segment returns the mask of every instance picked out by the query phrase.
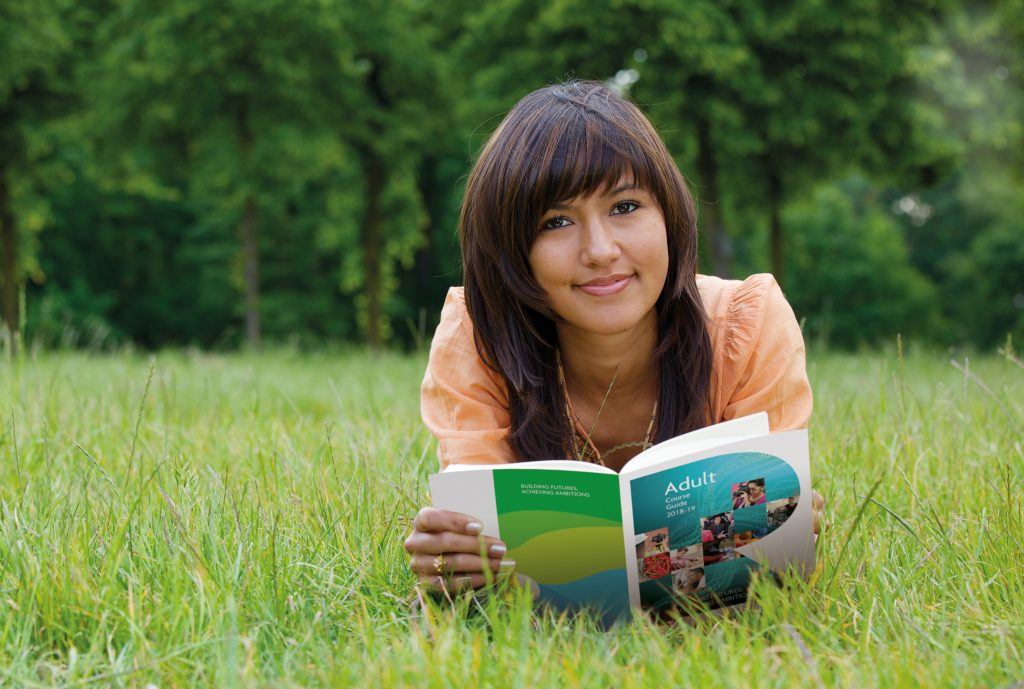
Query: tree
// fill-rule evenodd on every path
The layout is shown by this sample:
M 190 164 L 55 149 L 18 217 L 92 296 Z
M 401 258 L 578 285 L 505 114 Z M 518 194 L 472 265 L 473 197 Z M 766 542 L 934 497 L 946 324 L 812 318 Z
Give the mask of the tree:
M 904 104 L 913 98 L 912 75 L 907 68 L 908 49 L 921 39 L 930 20 L 926 3 L 895 6 L 880 0 L 822 4 L 811 0 L 781 4 L 740 1 L 725 3 L 687 3 L 676 10 L 666 7 L 673 20 L 648 52 L 660 68 L 641 83 L 646 94 L 659 91 L 677 94 L 656 111 L 658 119 L 690 123 L 698 143 L 698 169 L 703 187 L 739 203 L 738 197 L 757 194 L 768 218 L 770 266 L 779 281 L 784 282 L 784 235 L 781 209 L 796 193 L 858 165 L 890 166 L 890 148 L 878 138 L 879 124 L 901 141 L 901 155 L 913 157 L 907 132 L 917 126 Z M 712 265 L 727 265 L 727 256 L 721 256 Z M 711 35 L 714 46 L 703 43 Z
M 444 40 L 450 31 L 457 31 L 456 16 L 448 10 L 415 0 L 386 0 L 369 12 L 355 4 L 343 4 L 352 38 L 352 48 L 361 76 L 355 102 L 341 125 L 341 136 L 354 153 L 361 169 L 363 206 L 359 234 L 359 250 L 346 265 L 345 285 L 350 290 L 357 291 L 363 332 L 371 348 L 377 348 L 391 335 L 387 301 L 397 290 L 396 263 L 407 269 L 413 266 L 417 250 L 429 244 L 429 215 L 418 175 L 436 165 L 437 160 L 449 151 L 459 124 L 451 95 L 461 89 L 451 78 L 451 57 L 446 55 Z
M 68 113 L 75 99 L 68 75 L 69 60 L 74 44 L 74 4 L 60 0 L 47 0 L 30 4 L 7 0 L 0 2 L 0 319 L 17 347 L 20 324 L 19 294 L 24 277 L 32 268 L 31 234 L 42 228 L 46 213 L 46 204 L 42 192 L 45 167 L 52 162 L 54 132 L 52 126 L 57 119 Z
M 899 188 L 890 203 L 901 218 L 915 265 L 938 284 L 943 312 L 950 325 L 944 339 L 954 345 L 968 340 L 987 347 L 999 344 L 1009 331 L 1020 334 L 1024 304 L 1024 285 L 1017 276 L 1024 275 L 1024 255 L 1016 248 L 1023 244 L 1021 189 L 1024 184 L 1024 91 L 1024 2 L 1016 0 L 951 6 L 931 31 L 927 44 L 913 51 L 911 66 L 917 82 L 913 104 L 931 123 L 927 136 L 933 146 L 948 149 L 958 162 L 957 171 L 932 189 Z
M 117 152 L 124 175 L 148 177 L 150 184 L 187 195 L 220 221 L 233 223 L 238 237 L 246 338 L 251 346 L 260 343 L 260 237 L 267 223 L 281 219 L 272 213 L 283 206 L 282 199 L 336 168 L 343 153 L 333 127 L 354 103 L 352 84 L 358 79 L 337 7 L 313 0 L 236 0 L 213 4 L 189 0 L 133 0 L 106 18 L 101 28 L 101 41 L 108 46 L 95 76 L 101 86 L 94 104 L 110 145 Z

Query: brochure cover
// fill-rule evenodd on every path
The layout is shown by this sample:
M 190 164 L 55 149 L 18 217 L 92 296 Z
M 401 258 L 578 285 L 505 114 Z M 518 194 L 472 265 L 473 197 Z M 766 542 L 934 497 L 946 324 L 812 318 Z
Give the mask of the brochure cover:
M 630 505 L 633 518 L 637 591 L 642 608 L 656 609 L 674 605 L 679 597 L 695 597 L 712 608 L 744 603 L 751 574 L 775 549 L 777 564 L 784 568 L 789 553 L 802 569 L 813 569 L 813 547 L 801 548 L 801 538 L 806 539 L 806 533 L 791 540 L 787 549 L 783 533 L 773 549 L 769 537 L 793 516 L 801 502 L 801 481 L 794 467 L 779 456 L 767 451 L 744 450 L 727 452 L 630 480 Z

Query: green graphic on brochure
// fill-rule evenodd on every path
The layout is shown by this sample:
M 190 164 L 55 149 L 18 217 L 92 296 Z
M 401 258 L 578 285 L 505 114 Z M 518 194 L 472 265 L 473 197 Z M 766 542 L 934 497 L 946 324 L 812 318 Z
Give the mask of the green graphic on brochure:
M 515 560 L 517 571 L 537 582 L 542 598 L 558 609 L 575 608 L 585 604 L 599 608 L 609 620 L 627 613 L 629 605 L 620 505 L 618 476 L 572 471 L 518 469 L 493 472 L 495 496 L 501 538 L 509 548 L 508 556 Z

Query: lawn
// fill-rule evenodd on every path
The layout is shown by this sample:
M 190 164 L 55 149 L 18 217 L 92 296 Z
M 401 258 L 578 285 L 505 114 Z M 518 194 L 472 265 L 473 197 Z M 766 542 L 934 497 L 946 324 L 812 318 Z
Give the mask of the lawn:
M 848 355 L 811 352 L 809 369 L 816 400 L 811 428 L 812 478 L 828 502 L 827 527 L 819 543 L 820 566 L 810 582 L 757 583 L 756 608 L 671 628 L 642 620 L 605 632 L 587 619 L 535 615 L 514 591 L 416 616 L 409 606 L 412 578 L 401 545 L 416 509 L 427 503 L 426 476 L 436 468 L 434 443 L 418 419 L 418 388 L 427 355 L 302 354 L 287 350 L 234 356 L 172 350 L 154 355 L 41 354 L 0 363 L 0 686 L 419 686 L 442 687 L 703 686 L 754 687 L 878 686 L 1019 687 L 1024 679 L 1024 369 L 1003 355 L 966 360 L 941 352 L 915 352 L 902 357 L 892 348 L 883 353 Z

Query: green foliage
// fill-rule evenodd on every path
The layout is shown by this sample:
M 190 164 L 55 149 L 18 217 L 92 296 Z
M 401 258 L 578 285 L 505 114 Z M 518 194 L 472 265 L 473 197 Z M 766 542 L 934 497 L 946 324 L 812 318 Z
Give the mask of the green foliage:
M 790 204 L 785 216 L 791 242 L 786 273 L 790 279 L 786 286 L 786 294 L 799 318 L 806 317 L 805 335 L 812 339 L 841 346 L 874 345 L 891 340 L 898 334 L 927 338 L 939 335 L 937 293 L 931 283 L 911 265 L 899 224 L 890 213 L 873 202 L 863 181 L 854 180 L 844 189 L 834 186 L 822 186 L 806 201 Z
M 1019 233 L 1024 163 L 1024 62 L 1020 0 L 968 6 L 958 2 L 790 2 L 628 0 L 624 2 L 506 0 L 482 4 L 391 0 L 372 4 L 334 0 L 199 2 L 195 0 L 7 3 L 0 1 L 0 180 L 6 181 L 17 240 L 13 286 L 25 286 L 28 337 L 41 344 L 115 342 L 233 347 L 242 344 L 254 314 L 266 340 L 308 343 L 362 340 L 376 346 L 425 344 L 448 286 L 461 282 L 455 224 L 469 160 L 508 108 L 530 90 L 569 76 L 600 79 L 630 94 L 649 113 L 701 201 L 703 271 L 737 276 L 781 267 L 781 282 L 816 336 L 849 346 L 888 338 L 895 329 L 945 343 L 991 346 L 1017 327 L 1017 314 L 1001 298 L 1024 268 L 1008 243 Z M 876 195 L 841 202 L 816 188 L 865 175 Z M 884 266 L 887 277 L 858 293 L 867 266 Z M 820 273 L 818 254 L 827 255 L 834 282 Z
M 1019 223 L 1007 221 L 978 236 L 964 255 L 958 256 L 952 266 L 952 290 L 960 296 L 956 303 L 957 316 L 964 339 L 975 341 L 985 347 L 994 347 L 1002 343 L 1009 334 L 1017 343 L 1024 342 L 1024 239 Z
M 104 191 L 84 178 L 53 196 L 54 228 L 46 233 L 47 243 L 39 264 L 47 289 L 30 292 L 27 329 L 41 346 L 61 345 L 69 335 L 61 331 L 69 324 L 79 334 L 80 344 L 96 344 L 97 332 L 106 331 L 102 344 L 134 343 L 154 348 L 166 343 L 212 346 L 238 342 L 223 343 L 224 323 L 234 321 L 235 307 L 229 269 L 234 250 L 232 237 L 206 224 L 186 204 L 122 191 Z

